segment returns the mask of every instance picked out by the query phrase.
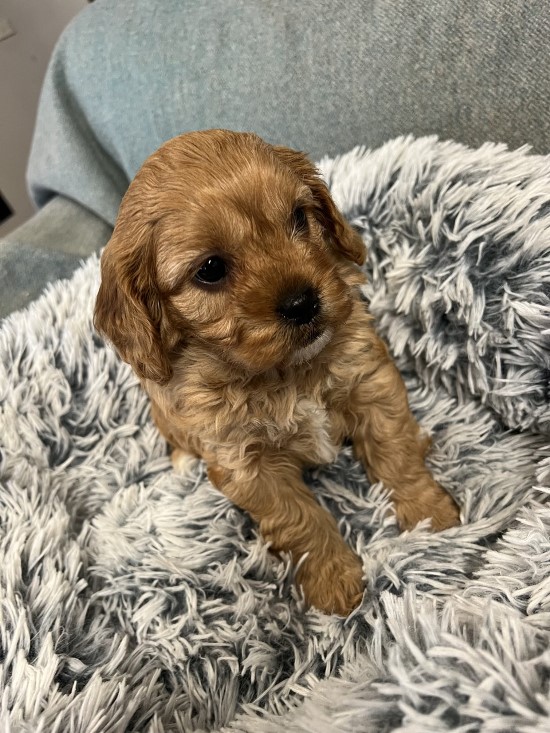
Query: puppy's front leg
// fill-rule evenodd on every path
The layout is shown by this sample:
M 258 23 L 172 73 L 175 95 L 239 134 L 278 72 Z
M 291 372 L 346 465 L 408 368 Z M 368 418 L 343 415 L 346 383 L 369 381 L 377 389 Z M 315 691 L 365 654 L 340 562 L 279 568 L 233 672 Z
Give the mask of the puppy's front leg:
M 402 529 L 411 528 L 422 519 L 431 517 L 433 530 L 440 530 L 460 524 L 459 510 L 453 499 L 434 480 L 424 463 L 430 440 L 421 436 L 419 427 L 410 411 L 405 386 L 383 343 L 376 338 L 372 345 L 370 366 L 366 366 L 363 377 L 350 396 L 350 425 L 356 454 L 363 462 L 371 480 L 381 480 L 392 492 L 397 518 Z
M 332 516 L 321 507 L 303 481 L 300 467 L 288 462 L 288 458 L 277 454 L 267 455 L 263 454 L 247 471 L 232 472 L 215 465 L 208 466 L 208 475 L 213 484 L 238 506 L 248 512 L 259 525 L 263 537 L 272 544 L 272 550 L 290 552 L 295 563 L 307 554 L 297 573 L 298 584 L 302 585 L 307 602 L 326 613 L 347 614 L 360 603 L 363 591 L 362 565 L 360 560 L 345 543 Z

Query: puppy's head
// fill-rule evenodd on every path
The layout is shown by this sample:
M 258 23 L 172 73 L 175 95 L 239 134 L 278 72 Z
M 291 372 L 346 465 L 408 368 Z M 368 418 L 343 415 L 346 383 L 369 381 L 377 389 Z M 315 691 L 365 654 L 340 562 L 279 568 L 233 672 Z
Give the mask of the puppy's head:
M 113 235 L 102 257 L 102 279 L 95 310 L 95 327 L 107 336 L 140 377 L 162 383 L 170 380 L 172 359 L 191 341 L 198 342 L 224 360 L 254 373 L 311 359 L 322 350 L 351 312 L 350 284 L 365 256 L 363 242 L 341 216 L 313 166 L 302 153 L 269 145 L 253 134 L 214 130 L 186 134 L 169 141 L 147 160 L 124 196 Z

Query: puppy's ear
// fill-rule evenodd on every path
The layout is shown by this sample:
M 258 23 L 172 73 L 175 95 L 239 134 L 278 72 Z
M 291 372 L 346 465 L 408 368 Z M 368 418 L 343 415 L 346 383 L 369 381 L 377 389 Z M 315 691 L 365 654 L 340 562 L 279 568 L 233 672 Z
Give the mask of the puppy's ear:
M 303 153 L 281 146 L 274 146 L 273 149 L 279 160 L 291 168 L 312 191 L 317 211 L 317 217 L 333 246 L 343 256 L 359 265 L 364 265 L 366 253 L 364 244 L 360 236 L 343 217 L 335 205 L 326 186 L 315 167 Z
M 167 382 L 171 376 L 172 370 L 161 339 L 160 330 L 162 311 L 160 299 L 155 279 L 155 266 L 152 247 L 152 234 L 150 225 L 136 226 L 129 216 L 119 216 L 113 235 L 103 253 L 101 261 L 101 283 L 95 304 L 94 325 L 97 330 L 111 341 L 122 359 L 130 364 L 139 377 L 161 383 Z

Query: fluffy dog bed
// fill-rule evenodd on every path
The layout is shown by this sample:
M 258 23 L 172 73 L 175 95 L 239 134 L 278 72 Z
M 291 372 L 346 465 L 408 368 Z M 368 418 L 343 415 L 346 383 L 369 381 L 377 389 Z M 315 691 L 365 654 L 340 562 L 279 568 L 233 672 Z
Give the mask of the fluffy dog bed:
M 385 490 L 369 483 L 346 449 L 335 465 L 314 471 L 308 478 L 320 500 L 338 517 L 342 532 L 364 560 L 366 590 L 362 606 L 347 619 L 306 611 L 291 582 L 291 566 L 272 557 L 247 517 L 210 486 L 201 467 L 187 478 L 173 474 L 164 444 L 152 424 L 147 400 L 130 371 L 92 332 L 91 315 L 98 279 L 98 261 L 92 257 L 70 281 L 58 283 L 28 309 L 5 320 L 0 333 L 0 645 L 0 727 L 3 731 L 108 733 L 206 730 L 356 733 L 370 731 L 548 731 L 550 726 L 550 425 L 550 159 L 490 145 L 476 151 L 430 139 L 397 140 L 372 153 L 359 149 L 321 166 L 338 203 L 362 230 L 369 250 L 367 298 L 407 381 L 413 411 L 435 440 L 430 465 L 463 506 L 464 526 L 434 536 L 423 526 L 399 535 Z

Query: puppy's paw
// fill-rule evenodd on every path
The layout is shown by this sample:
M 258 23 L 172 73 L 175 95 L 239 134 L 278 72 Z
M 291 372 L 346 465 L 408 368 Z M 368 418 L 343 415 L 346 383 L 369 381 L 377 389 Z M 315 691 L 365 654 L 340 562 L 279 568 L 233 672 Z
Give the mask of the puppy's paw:
M 174 449 L 171 454 L 171 459 L 174 470 L 178 474 L 187 477 L 193 476 L 196 472 L 201 459 L 180 449 Z
M 432 482 L 430 486 L 418 492 L 411 492 L 411 499 L 396 501 L 395 508 L 398 521 L 401 529 L 411 529 L 420 521 L 427 518 L 431 518 L 431 530 L 438 531 L 460 525 L 460 509 L 452 497 L 436 483 Z
M 439 531 L 456 526 L 461 525 L 460 514 L 460 509 L 452 497 L 442 490 L 441 498 L 434 506 L 431 517 L 432 521 L 431 523 L 433 531 Z
M 297 583 L 302 586 L 305 598 L 308 604 L 328 614 L 335 614 L 346 616 L 361 603 L 364 589 L 362 561 L 346 546 L 344 550 L 330 559 L 316 558 L 307 558 L 300 568 L 297 574 Z

